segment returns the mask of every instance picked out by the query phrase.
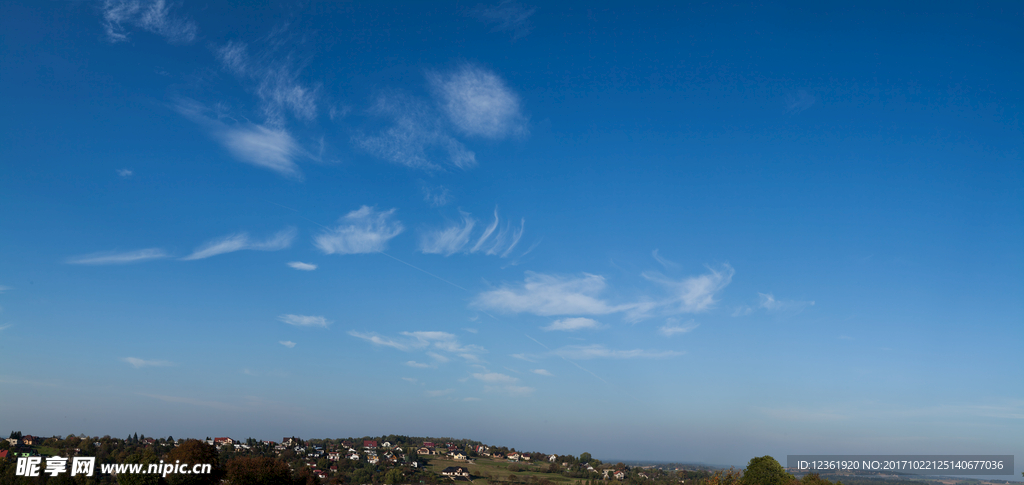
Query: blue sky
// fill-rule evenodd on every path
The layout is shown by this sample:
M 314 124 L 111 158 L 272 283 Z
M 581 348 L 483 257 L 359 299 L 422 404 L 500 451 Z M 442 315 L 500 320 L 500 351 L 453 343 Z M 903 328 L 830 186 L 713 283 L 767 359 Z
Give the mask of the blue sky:
M 104 2 L 6 2 L 2 8 L 0 235 L 0 427 L 38 434 L 221 436 L 268 439 L 396 434 L 466 437 L 522 449 L 620 459 L 679 460 L 741 465 L 754 456 L 816 453 L 1011 454 L 1024 461 L 1024 363 L 1022 137 L 1020 113 L 1022 10 L 1018 4 L 871 3 L 833 8 L 809 3 L 637 5 L 558 3 L 277 3 L 259 6 L 112 0 Z

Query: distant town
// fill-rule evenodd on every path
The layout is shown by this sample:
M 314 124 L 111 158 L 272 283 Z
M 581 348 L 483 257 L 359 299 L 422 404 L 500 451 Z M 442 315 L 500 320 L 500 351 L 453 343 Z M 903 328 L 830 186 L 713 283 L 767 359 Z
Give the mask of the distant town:
M 147 436 L 136 434 L 123 438 L 77 435 L 40 437 L 15 431 L 0 443 L 0 484 L 175 484 L 289 485 L 378 484 L 440 484 L 454 482 L 470 482 L 481 485 L 594 485 L 611 481 L 634 485 L 834 485 L 826 478 L 812 473 L 798 478 L 788 472 L 772 457 L 753 458 L 745 472 L 674 463 L 606 463 L 584 452 L 578 456 L 522 450 L 464 439 L 416 437 L 397 435 L 335 439 L 305 439 L 291 435 L 278 441 L 213 437 L 202 439 Z M 910 480 L 893 477 L 882 482 L 877 478 L 842 476 L 842 485 L 959 485 L 1009 482 L 997 480 L 987 481 Z M 95 458 L 95 473 L 73 476 L 47 464 L 57 461 L 61 466 L 74 457 Z M 169 467 L 182 464 L 206 466 L 200 474 L 146 474 L 147 467 Z M 36 476 L 26 476 L 16 468 L 20 458 L 23 466 L 30 459 L 41 466 Z

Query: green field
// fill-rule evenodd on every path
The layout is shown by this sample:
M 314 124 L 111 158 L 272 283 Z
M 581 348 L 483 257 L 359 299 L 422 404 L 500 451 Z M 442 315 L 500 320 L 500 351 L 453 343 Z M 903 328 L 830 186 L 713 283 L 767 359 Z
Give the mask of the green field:
M 509 482 L 509 475 L 515 475 L 519 481 L 524 481 L 528 477 L 533 477 L 537 480 L 546 479 L 559 485 L 571 485 L 582 480 L 564 477 L 560 474 L 546 472 L 548 462 L 532 464 L 525 462 L 514 463 L 503 459 L 497 460 L 485 457 L 478 457 L 471 463 L 456 461 L 440 457 L 430 457 L 429 470 L 439 475 L 443 469 L 450 466 L 461 466 L 468 469 L 474 484 L 485 485 L 494 482 Z M 520 471 L 508 471 L 510 464 L 519 467 Z

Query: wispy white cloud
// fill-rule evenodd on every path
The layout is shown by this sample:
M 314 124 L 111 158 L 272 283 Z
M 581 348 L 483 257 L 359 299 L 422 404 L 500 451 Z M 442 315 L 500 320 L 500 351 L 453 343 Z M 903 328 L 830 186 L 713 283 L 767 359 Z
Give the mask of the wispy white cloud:
M 14 288 L 7 286 L 0 286 L 0 293 L 1 293 L 12 290 Z
M 194 260 L 203 259 L 218 255 L 242 250 L 275 251 L 289 247 L 294 239 L 297 231 L 293 228 L 288 228 L 263 241 L 254 241 L 250 239 L 247 233 L 239 233 L 223 237 L 209 242 L 198 248 L 192 254 L 180 259 L 185 260 Z
M 476 66 L 465 65 L 455 70 L 445 73 L 429 73 L 428 77 L 443 110 L 452 124 L 464 134 L 493 139 L 500 139 L 512 135 L 526 135 L 525 117 L 520 113 L 520 102 L 518 96 L 510 90 L 502 79 L 492 72 Z
M 431 367 L 430 365 L 425 363 L 421 363 L 414 361 L 411 360 L 407 362 L 406 361 L 406 365 L 411 367 L 418 368 L 427 368 Z
M 196 37 L 198 29 L 194 22 L 178 18 L 171 14 L 170 9 L 165 0 L 105 0 L 102 7 L 103 23 L 108 39 L 112 42 L 122 42 L 128 40 L 127 26 L 131 26 L 163 36 L 172 43 L 188 43 L 193 41 Z
M 298 71 L 292 68 L 287 60 L 274 59 L 267 55 L 255 57 L 250 56 L 247 44 L 237 41 L 232 41 L 215 49 L 216 55 L 227 70 L 252 83 L 254 92 L 260 99 L 261 105 L 268 124 L 275 126 L 283 126 L 286 113 L 291 113 L 295 118 L 305 121 L 313 121 L 316 117 L 319 97 L 317 88 L 305 85 L 300 81 Z
M 628 306 L 614 306 L 597 296 L 606 289 L 605 277 L 586 273 L 577 277 L 549 275 L 531 272 L 526 272 L 526 280 L 521 288 L 506 287 L 483 292 L 474 299 L 473 305 L 481 308 L 519 314 L 523 312 L 544 316 L 572 314 L 583 314 L 596 315 L 612 313 L 628 309 Z
M 658 249 L 654 249 L 652 252 L 652 256 L 656 261 L 662 265 L 667 268 L 673 268 L 678 267 L 678 264 L 668 260 L 661 256 Z
M 493 25 L 492 32 L 509 32 L 514 40 L 528 35 L 532 29 L 529 19 L 535 12 L 535 8 L 525 6 L 513 0 L 504 0 L 495 5 L 479 5 L 471 11 L 472 15 L 481 21 Z
M 297 270 L 306 271 L 312 271 L 317 269 L 317 265 L 315 264 L 306 263 L 297 261 L 289 262 L 288 261 L 287 265 L 292 268 Z
M 363 205 L 360 209 L 353 211 L 342 217 L 339 225 L 315 237 L 314 242 L 319 249 L 326 254 L 357 254 L 378 252 L 386 250 L 388 241 L 403 232 L 404 226 L 398 221 L 392 219 L 396 210 L 380 211 Z
M 222 143 L 238 160 L 275 171 L 290 178 L 302 178 L 298 168 L 294 161 L 301 151 L 292 136 L 285 129 L 269 127 L 261 125 L 251 125 L 231 126 L 223 125 L 214 134 Z
M 285 314 L 279 316 L 278 319 L 282 322 L 295 326 L 316 327 L 320 327 L 327 328 L 332 322 L 328 321 L 322 316 L 311 316 L 303 315 Z
M 593 319 L 578 317 L 574 318 L 568 318 L 556 320 L 546 327 L 542 327 L 543 330 L 548 331 L 573 331 L 587 329 L 598 329 L 602 328 L 602 324 Z
M 813 301 L 782 300 L 776 299 L 772 293 L 758 293 L 759 297 L 758 307 L 766 310 L 770 312 L 779 312 L 798 313 L 802 311 L 808 306 L 812 306 L 816 303 Z
M 687 333 L 697 328 L 700 325 L 691 321 L 681 325 L 676 323 L 675 319 L 670 319 L 666 324 L 659 328 L 658 332 L 666 337 L 670 337 L 677 334 Z
M 296 343 L 291 341 L 279 341 L 279 344 L 289 348 L 294 348 L 296 345 Z
M 443 186 L 433 187 L 423 184 L 422 189 L 424 196 L 424 200 L 434 207 L 440 207 L 448 204 L 453 198 L 449 189 Z
M 477 345 L 461 343 L 455 335 L 447 332 L 435 331 L 425 331 L 401 332 L 399 337 L 395 338 L 382 336 L 375 333 L 364 333 L 350 330 L 349 334 L 377 345 L 390 347 L 403 351 L 421 351 L 437 363 L 445 363 L 451 359 L 446 354 L 460 357 L 469 362 L 480 362 L 480 354 L 487 353 L 484 348 Z
M 493 384 L 510 384 L 518 382 L 520 379 L 504 374 L 491 372 L 489 373 L 476 373 L 472 374 L 472 377 L 483 382 Z
M 475 154 L 448 133 L 441 123 L 438 115 L 421 102 L 406 96 L 393 94 L 380 96 L 369 113 L 390 120 L 390 126 L 373 135 L 358 133 L 353 136 L 353 142 L 362 149 L 379 158 L 416 169 L 436 170 L 441 168 L 443 164 L 466 170 L 476 165 Z
M 115 171 L 120 177 L 125 178 L 129 178 L 133 175 L 133 171 L 129 169 L 119 169 Z
M 714 295 L 730 283 L 735 271 L 730 265 L 726 264 L 717 270 L 708 267 L 709 273 L 680 280 L 674 280 L 666 277 L 656 272 L 646 272 L 642 275 L 649 280 L 659 283 L 668 289 L 671 295 L 668 301 L 663 302 L 658 306 L 665 306 L 677 313 L 695 313 L 709 310 L 716 302 Z
M 637 349 L 629 350 L 617 350 L 609 349 L 602 345 L 598 344 L 592 345 L 574 345 L 562 347 L 551 352 L 554 355 L 572 360 L 580 360 L 600 358 L 626 359 L 647 358 L 664 358 L 682 355 L 682 352 L 672 351 L 658 351 Z
M 544 369 L 534 369 L 530 372 L 532 372 L 536 374 L 545 376 L 549 376 L 553 377 L 554 375 L 550 372 Z
M 464 345 L 460 343 L 455 335 L 446 332 L 434 331 L 418 331 L 416 332 L 401 332 L 401 335 L 414 339 L 416 341 L 410 346 L 418 348 L 428 347 L 465 356 L 462 354 L 473 354 L 485 352 L 482 347 L 474 345 Z
M 809 306 L 813 306 L 815 301 L 780 300 L 776 299 L 772 293 L 760 293 L 759 291 L 757 304 L 753 306 L 744 305 L 735 309 L 731 316 L 744 316 L 752 314 L 755 310 L 760 310 L 778 315 L 789 316 L 795 315 L 800 313 Z
M 408 350 L 408 347 L 392 339 L 373 334 L 354 331 L 348 331 L 349 335 L 368 341 L 376 345 L 391 347 L 403 351 Z
M 816 98 L 803 90 L 797 92 L 788 96 L 786 102 L 786 112 L 792 114 L 798 113 L 808 109 L 813 106 L 816 101 Z
M 460 211 L 462 217 L 462 221 L 458 223 L 454 223 L 444 228 L 427 232 L 422 235 L 420 243 L 420 251 L 427 254 L 442 254 L 446 256 L 459 252 L 468 244 L 470 238 L 470 234 L 475 224 L 475 220 L 468 214 Z
M 122 264 L 126 264 L 139 262 L 156 259 L 161 259 L 171 257 L 163 249 L 157 248 L 149 248 L 140 250 L 125 252 L 108 252 L 96 253 L 70 258 L 66 263 L 73 264 L 96 265 Z
M 207 116 L 205 107 L 192 100 L 180 100 L 173 106 L 179 113 L 206 129 L 209 135 L 221 144 L 239 161 L 274 171 L 288 178 L 301 179 L 302 175 L 294 161 L 301 156 L 309 156 L 299 146 L 289 132 L 282 127 L 244 123 L 228 124 L 219 119 Z
M 175 365 L 172 362 L 160 360 L 146 360 L 133 357 L 126 357 L 121 359 L 123 361 L 128 363 L 136 368 L 149 367 L 163 367 Z
M 443 355 L 439 354 L 435 352 L 427 352 L 426 355 L 427 355 L 435 360 L 439 362 L 447 362 L 451 359 Z
M 495 255 L 506 259 L 522 238 L 526 219 L 522 219 L 518 228 L 513 227 L 509 221 L 500 229 L 495 237 L 491 238 L 501 221 L 495 208 L 495 220 L 484 229 L 473 245 L 469 246 L 473 230 L 477 222 L 470 214 L 460 211 L 462 222 L 454 222 L 445 227 L 424 232 L 421 238 L 420 247 L 421 252 L 429 254 L 442 254 L 446 256 L 457 253 L 473 253 L 482 252 L 487 255 Z
M 511 357 L 529 362 L 534 363 L 538 361 L 539 357 L 534 355 L 522 353 L 516 354 L 511 354 Z
M 520 379 L 505 374 L 490 372 L 485 372 L 481 373 L 473 373 L 472 377 L 486 384 L 484 390 L 488 392 L 499 392 L 511 395 L 523 395 L 531 393 L 535 389 L 525 386 L 516 385 Z

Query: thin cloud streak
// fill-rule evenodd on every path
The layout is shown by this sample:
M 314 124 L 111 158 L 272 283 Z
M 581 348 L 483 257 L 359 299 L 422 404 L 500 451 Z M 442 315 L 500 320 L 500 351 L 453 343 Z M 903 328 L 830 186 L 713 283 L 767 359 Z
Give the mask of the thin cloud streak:
M 211 137 L 227 149 L 236 160 L 274 171 L 287 178 L 301 180 L 302 176 L 295 161 L 299 156 L 309 156 L 300 147 L 288 131 L 281 127 L 253 124 L 249 123 L 229 125 L 219 119 L 211 118 L 206 115 L 207 109 L 197 102 L 187 99 L 181 99 L 172 107 L 179 113 L 204 128 Z
M 556 320 L 549 325 L 541 328 L 542 330 L 549 331 L 574 331 L 586 329 L 599 329 L 603 327 L 600 323 L 595 320 L 587 318 L 578 317 L 576 318 L 569 318 Z
M 244 250 L 271 251 L 281 250 L 290 247 L 295 237 L 297 231 L 293 228 L 288 228 L 263 241 L 251 241 L 247 233 L 240 233 L 226 236 L 209 242 L 198 248 L 192 254 L 180 259 L 187 261 L 203 259 L 218 255 Z
M 171 257 L 163 249 L 157 248 L 150 248 L 135 251 L 123 252 L 113 252 L 95 253 L 72 258 L 67 261 L 68 264 L 95 265 L 127 264 L 146 261 L 156 259 L 161 259 Z
M 326 328 L 333 322 L 328 321 L 322 316 L 311 316 L 303 315 L 285 314 L 278 317 L 279 321 L 295 326 L 310 327 L 319 327 Z
M 288 348 L 294 348 L 296 345 L 296 343 L 291 341 L 279 341 L 278 343 Z
M 165 367 L 174 365 L 172 362 L 160 360 L 146 360 L 138 358 L 132 357 L 127 357 L 120 359 L 123 361 L 128 363 L 136 368 L 151 367 Z
M 659 328 L 658 332 L 666 337 L 670 337 L 677 334 L 682 334 L 690 332 L 698 327 L 700 325 L 691 321 L 683 325 L 678 325 L 671 321 Z
M 301 262 L 297 261 L 289 262 L 288 261 L 287 265 L 292 268 L 297 270 L 306 271 L 312 271 L 316 270 L 318 266 L 315 264 Z
M 566 346 L 556 349 L 551 352 L 554 355 L 570 359 L 584 360 L 597 358 L 630 359 L 642 358 L 653 359 L 664 358 L 682 355 L 682 352 L 672 351 L 654 351 L 638 349 L 628 350 L 617 350 L 609 349 L 602 345 L 598 344 L 592 345 L 576 345 Z
M 479 5 L 471 11 L 472 15 L 482 22 L 494 25 L 491 32 L 510 32 L 513 40 L 524 37 L 530 33 L 532 26 L 529 19 L 535 12 L 535 8 L 525 6 L 512 0 L 504 0 L 495 5 Z

